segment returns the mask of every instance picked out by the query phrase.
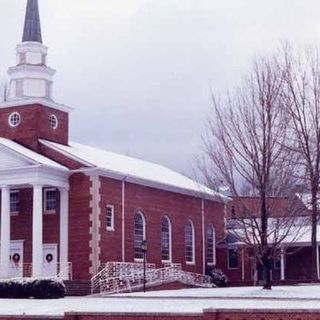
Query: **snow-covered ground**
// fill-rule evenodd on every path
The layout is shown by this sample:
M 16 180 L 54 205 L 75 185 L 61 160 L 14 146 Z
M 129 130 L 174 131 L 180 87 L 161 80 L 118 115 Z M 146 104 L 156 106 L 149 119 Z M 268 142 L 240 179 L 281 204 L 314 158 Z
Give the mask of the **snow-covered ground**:
M 300 286 L 276 286 L 271 289 L 273 290 L 264 290 L 260 287 L 235 287 L 210 289 L 186 289 L 170 291 L 155 291 L 144 293 L 140 293 L 122 294 L 117 296 L 142 297 L 163 297 L 186 298 L 190 297 L 199 298 L 244 298 L 248 299 L 253 298 L 258 298 L 275 299 L 279 298 L 302 299 L 320 299 L 320 285 L 302 285 Z
M 205 309 L 209 308 L 218 309 L 320 309 L 320 286 L 297 286 L 295 287 L 276 287 L 271 291 L 264 291 L 260 288 L 245 287 L 241 288 L 203 289 L 187 289 L 183 290 L 140 293 L 122 295 L 104 298 L 94 298 L 90 297 L 74 298 L 67 298 L 59 300 L 0 300 L 0 315 L 62 315 L 66 312 L 147 312 L 166 313 L 170 312 L 175 313 L 200 313 Z

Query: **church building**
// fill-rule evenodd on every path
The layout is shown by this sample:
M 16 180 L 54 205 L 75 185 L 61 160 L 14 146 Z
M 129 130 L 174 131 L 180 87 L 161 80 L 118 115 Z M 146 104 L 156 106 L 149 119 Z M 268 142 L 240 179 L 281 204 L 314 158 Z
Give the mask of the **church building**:
M 68 281 L 88 281 L 98 273 L 107 262 L 142 263 L 144 256 L 141 246 L 145 239 L 147 244 L 146 260 L 159 268 L 165 264 L 180 264 L 182 270 L 204 275 L 207 267 L 216 265 L 216 239 L 222 239 L 224 232 L 224 209 L 227 198 L 192 180 L 163 166 L 69 141 L 69 118 L 73 109 L 53 100 L 53 79 L 55 71 L 47 65 L 48 48 L 43 44 L 37 0 L 28 0 L 22 42 L 16 46 L 17 64 L 8 70 L 9 80 L 9 93 L 7 99 L 0 103 L 0 162 L 1 220 L 0 278 L 61 276 Z

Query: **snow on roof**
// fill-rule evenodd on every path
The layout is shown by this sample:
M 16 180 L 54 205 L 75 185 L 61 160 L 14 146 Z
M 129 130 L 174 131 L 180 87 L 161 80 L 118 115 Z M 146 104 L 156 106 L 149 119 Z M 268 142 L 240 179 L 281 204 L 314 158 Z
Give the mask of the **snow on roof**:
M 48 147 L 52 148 L 68 157 L 72 157 L 87 166 L 100 169 L 107 175 L 114 177 L 117 176 L 124 178 L 128 178 L 128 180 L 136 183 L 185 194 L 194 194 L 219 201 L 226 202 L 229 198 L 214 191 L 201 184 L 182 175 L 172 170 L 161 165 L 138 159 L 96 148 L 72 142 L 68 146 L 59 144 L 44 140 L 39 141 Z
M 25 158 L 42 165 L 62 170 L 67 171 L 69 170 L 67 168 L 52 160 L 27 148 L 11 140 L 0 137 L 0 145 L 1 145 L 19 154 Z
M 312 210 L 312 197 L 311 193 L 297 193 L 296 196 L 301 200 L 308 210 Z M 320 200 L 318 195 L 317 204 L 318 202 L 318 207 L 320 204 Z
M 308 217 L 303 216 L 301 217 L 297 217 L 293 223 L 288 220 L 288 223 L 286 227 L 286 222 L 282 223 L 277 223 L 275 218 L 268 218 L 268 242 L 273 243 L 277 242 L 282 239 L 281 243 L 285 245 L 296 244 L 311 244 L 311 236 L 312 228 L 310 220 Z M 252 223 L 246 222 L 246 231 L 240 221 L 238 225 L 236 225 L 236 221 L 234 225 L 227 229 L 227 236 L 221 244 L 226 244 L 243 245 L 246 241 L 243 242 L 242 239 L 247 238 L 251 238 L 250 242 L 254 243 L 254 239 L 260 239 L 259 230 Z M 320 243 L 320 225 L 317 225 L 317 238 Z M 230 236 L 228 239 L 228 235 Z M 260 223 L 259 221 L 256 222 Z

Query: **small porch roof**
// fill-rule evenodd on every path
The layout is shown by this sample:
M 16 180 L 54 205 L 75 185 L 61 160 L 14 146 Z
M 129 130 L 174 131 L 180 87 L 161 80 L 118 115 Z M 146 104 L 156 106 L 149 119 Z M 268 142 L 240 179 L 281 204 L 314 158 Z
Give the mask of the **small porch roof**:
M 68 180 L 70 172 L 69 169 L 52 160 L 13 141 L 0 137 L 0 185 L 4 185 L 17 186 L 26 185 L 26 186 L 39 184 L 44 186 L 69 187 Z

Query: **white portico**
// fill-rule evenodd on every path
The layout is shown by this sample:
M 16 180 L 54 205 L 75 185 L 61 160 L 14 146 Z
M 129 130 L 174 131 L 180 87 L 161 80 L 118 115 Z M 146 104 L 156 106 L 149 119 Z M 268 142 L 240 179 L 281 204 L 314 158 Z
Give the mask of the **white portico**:
M 59 263 L 67 265 L 68 261 L 68 200 L 69 186 L 68 182 L 69 174 L 69 170 L 57 163 L 22 146 L 8 139 L 0 138 L 0 176 L 1 198 L 1 232 L 0 236 L 1 240 L 0 255 L 0 278 L 8 278 L 10 275 L 9 269 L 10 259 L 10 222 L 11 218 L 10 207 L 10 190 L 22 188 L 33 188 L 32 207 L 32 277 L 41 277 L 43 274 L 43 189 L 47 187 L 52 187 L 60 190 L 60 200 Z

